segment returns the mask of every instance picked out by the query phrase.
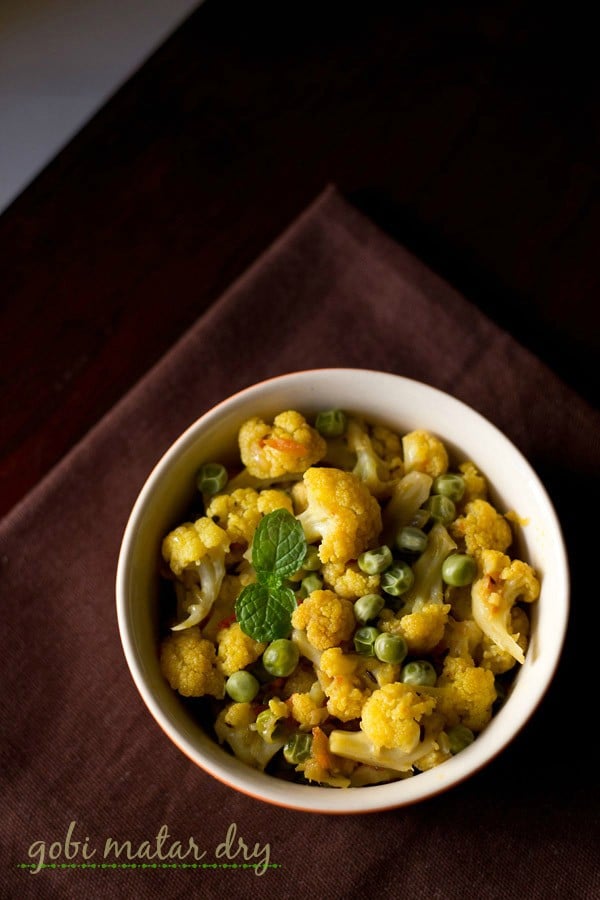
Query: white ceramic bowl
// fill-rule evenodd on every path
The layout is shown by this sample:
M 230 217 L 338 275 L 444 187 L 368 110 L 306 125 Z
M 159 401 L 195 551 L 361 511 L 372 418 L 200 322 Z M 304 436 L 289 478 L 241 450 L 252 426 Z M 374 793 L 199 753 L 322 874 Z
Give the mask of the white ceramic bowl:
M 354 369 L 318 369 L 280 376 L 250 387 L 225 400 L 192 424 L 163 456 L 149 476 L 133 508 L 122 540 L 116 584 L 118 622 L 124 652 L 135 684 L 148 709 L 169 738 L 195 763 L 220 781 L 255 798 L 289 808 L 322 813 L 360 813 L 409 805 L 454 786 L 490 762 L 521 730 L 542 699 L 552 679 L 563 647 L 569 608 L 569 573 L 563 538 L 554 508 L 539 478 L 517 448 L 491 423 L 457 399 L 428 385 L 387 373 Z M 526 658 L 508 700 L 472 745 L 442 765 L 396 783 L 358 788 L 336 789 L 290 783 L 254 770 L 238 761 L 210 738 L 188 712 L 162 676 L 158 661 L 157 561 L 162 537 L 184 518 L 195 489 L 194 476 L 201 462 L 235 457 L 237 428 L 252 415 L 267 417 L 292 407 L 308 415 L 333 406 L 361 413 L 371 421 L 386 423 L 401 433 L 423 427 L 438 435 L 456 458 L 473 460 L 493 485 L 493 497 L 501 509 L 513 509 L 529 523 L 523 527 L 521 553 L 538 571 L 542 584 L 540 599 L 532 606 L 532 636 Z

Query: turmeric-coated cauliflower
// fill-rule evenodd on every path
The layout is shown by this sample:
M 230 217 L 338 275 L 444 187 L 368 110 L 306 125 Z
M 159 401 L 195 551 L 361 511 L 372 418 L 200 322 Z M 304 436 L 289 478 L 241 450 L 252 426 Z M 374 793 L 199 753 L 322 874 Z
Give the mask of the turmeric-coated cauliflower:
M 176 528 L 165 537 L 162 543 L 162 555 L 176 577 L 176 588 L 178 603 L 178 616 L 180 620 L 172 629 L 179 630 L 191 627 L 203 621 L 209 613 L 219 593 L 225 573 L 225 557 L 230 545 L 230 541 L 227 533 L 206 516 L 192 522 L 186 522 Z
M 318 684 L 316 673 L 313 665 L 310 665 L 306 659 L 301 658 L 299 665 L 297 665 L 291 675 L 286 678 L 280 692 L 281 696 L 286 699 L 290 698 L 293 693 L 305 693 L 310 691 L 314 684 Z
M 509 547 L 513 539 L 512 531 L 509 523 L 487 500 L 477 499 L 466 504 L 464 514 L 456 519 L 450 524 L 449 529 L 452 536 L 457 542 L 464 541 L 466 553 L 475 556 L 484 550 L 495 550 L 503 552 Z
M 354 561 L 347 564 L 336 562 L 330 562 L 322 566 L 322 572 L 325 585 L 333 590 L 339 596 L 351 600 L 355 600 L 364 595 L 377 592 L 380 584 L 380 574 L 368 574 L 362 571 Z
M 255 662 L 261 655 L 266 647 L 266 643 L 261 643 L 244 633 L 237 621 L 217 632 L 216 638 L 218 645 L 217 659 L 219 667 L 226 677 L 244 668 Z
M 162 642 L 160 652 L 160 665 L 162 673 L 174 690 L 187 697 L 199 697 L 207 694 L 219 699 L 223 699 L 225 691 L 223 673 L 217 668 L 215 647 L 212 642 L 203 638 L 198 627 L 191 627 L 185 631 L 169 634 Z
M 430 603 L 425 605 L 418 611 L 397 616 L 393 616 L 389 610 L 384 611 L 379 621 L 379 627 L 383 631 L 399 635 L 405 639 L 409 655 L 419 655 L 426 654 L 433 650 L 443 637 L 451 605 L 445 604 Z
M 503 674 L 513 668 L 517 661 L 512 654 L 503 649 L 487 635 L 482 636 L 480 651 L 480 665 L 498 675 Z M 530 623 L 526 613 L 521 607 L 513 606 L 511 610 L 509 632 L 525 655 L 529 641 Z
M 278 414 L 270 425 L 257 416 L 247 420 L 240 428 L 238 437 L 241 460 L 251 475 L 261 479 L 276 478 L 284 475 L 301 473 L 318 461 L 325 455 L 327 447 L 325 440 L 314 428 L 310 426 L 299 412 L 291 410 Z
M 371 429 L 361 420 L 353 417 L 348 420 L 346 435 L 348 447 L 356 456 L 356 462 L 352 470 L 357 477 L 365 484 L 374 496 L 381 498 L 389 496 L 396 482 L 403 475 L 400 438 L 387 428 L 377 426 Z
M 450 656 L 461 658 L 473 665 L 483 637 L 483 633 L 475 621 L 471 619 L 460 621 L 449 615 L 441 644 L 441 648 Z
M 327 708 L 330 714 L 343 721 L 349 721 L 360 718 L 363 706 L 366 700 L 372 692 L 373 684 L 366 682 L 361 676 L 358 658 L 357 654 L 344 654 L 338 646 L 324 651 L 321 657 L 319 676 L 322 687 L 327 697 Z
M 283 508 L 292 513 L 292 505 L 290 497 L 283 490 L 267 489 L 259 492 L 252 488 L 248 487 L 237 489 L 230 493 L 217 494 L 212 498 L 206 511 L 206 515 L 215 521 L 220 527 L 226 531 L 232 543 L 238 543 L 247 546 L 251 543 L 255 530 L 263 516 L 276 509 Z
M 392 544 L 396 536 L 402 527 L 410 525 L 416 513 L 426 502 L 430 494 L 433 481 L 432 477 L 424 472 L 414 470 L 407 473 L 394 485 L 391 495 L 384 507 L 382 512 L 383 530 L 382 538 L 384 543 Z
M 431 478 L 435 478 L 447 471 L 449 463 L 448 455 L 445 447 L 438 437 L 425 430 L 416 430 L 404 435 L 402 439 L 405 472 L 418 471 L 428 474 Z
M 174 574 L 179 577 L 187 570 L 195 568 L 198 563 L 208 556 L 221 552 L 229 543 L 228 535 L 208 517 L 203 517 L 193 522 L 187 522 L 178 526 L 165 537 L 162 544 L 162 555 Z
M 338 645 L 351 637 L 356 623 L 354 615 L 353 604 L 348 600 L 337 596 L 334 592 L 327 590 L 315 590 L 294 610 L 292 617 L 292 626 L 296 629 L 305 630 L 309 642 L 318 650 L 324 650 Z
M 430 693 L 437 701 L 437 710 L 443 715 L 450 726 L 460 723 L 478 733 L 491 721 L 492 707 L 497 695 L 494 683 L 494 675 L 491 671 L 473 665 L 466 659 L 447 655 L 445 660 L 442 673 L 435 688 L 422 688 L 426 693 Z
M 296 692 L 292 694 L 287 703 L 291 717 L 298 723 L 300 730 L 309 731 L 314 727 L 321 724 L 330 714 L 325 702 L 325 696 L 317 683 L 309 692 Z
M 329 713 L 342 721 L 347 721 L 360 718 L 364 703 L 376 688 L 397 681 L 400 673 L 400 665 L 385 663 L 373 657 L 365 657 L 355 653 L 343 653 L 340 647 L 334 647 L 322 652 L 318 673 L 320 682 L 327 698 L 327 706 Z
M 306 779 L 324 785 L 341 788 L 348 787 L 350 783 L 349 776 L 356 765 L 352 761 L 342 758 L 331 752 L 328 735 L 317 725 L 312 731 L 313 735 L 310 756 L 296 767 L 296 772 L 302 772 Z
M 254 726 L 257 713 L 255 708 L 249 703 L 242 702 L 230 704 L 221 710 L 215 722 L 215 732 L 220 743 L 228 743 L 237 758 L 248 765 L 259 770 L 263 770 L 272 758 L 285 745 L 285 738 L 277 739 L 274 735 L 272 740 L 264 740 Z
M 481 553 L 480 564 L 480 574 L 472 586 L 472 607 L 474 619 L 485 634 L 496 644 L 520 663 L 524 663 L 524 652 L 518 641 L 519 634 L 511 634 L 510 629 L 512 625 L 511 612 L 514 604 L 518 599 L 528 603 L 536 601 L 540 591 L 540 583 L 532 567 L 521 560 L 512 560 L 504 554 L 495 550 L 485 550 Z
M 376 541 L 382 526 L 380 506 L 378 502 L 355 474 L 338 469 L 322 467 L 311 467 L 305 472 L 303 480 L 307 490 L 307 508 L 297 517 L 303 527 L 307 541 L 311 543 L 321 538 L 318 555 L 323 563 L 334 562 L 345 563 L 352 559 L 357 559 L 360 554 Z
M 226 573 L 223 579 L 219 593 L 207 619 L 202 626 L 202 636 L 216 643 L 217 634 L 222 628 L 235 621 L 235 602 L 243 587 L 256 581 L 256 573 L 249 563 L 243 563 L 239 568 L 238 574 L 232 574 Z
M 464 483 L 464 493 L 461 499 L 461 505 L 464 506 L 469 502 L 478 499 L 486 499 L 487 495 L 487 479 L 478 470 L 473 462 L 468 461 L 459 465 L 459 470 Z
M 436 704 L 435 698 L 422 695 L 401 681 L 382 686 L 373 692 L 363 707 L 361 722 L 361 728 L 375 747 L 398 748 L 406 753 L 412 752 L 419 743 L 421 734 L 420 723 L 422 718 L 432 712 Z

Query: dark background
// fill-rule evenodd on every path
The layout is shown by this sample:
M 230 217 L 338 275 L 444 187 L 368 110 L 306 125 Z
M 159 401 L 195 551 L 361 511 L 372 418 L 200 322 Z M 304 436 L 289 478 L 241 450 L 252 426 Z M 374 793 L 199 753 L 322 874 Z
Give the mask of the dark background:
M 598 190 L 598 68 L 595 30 L 577 6 L 551 8 L 527 3 L 445 4 L 234 3 L 229 0 L 207 0 L 0 217 L 0 374 L 2 403 L 0 453 L 0 514 L 7 512 L 123 394 L 328 183 L 335 183 L 349 200 L 551 366 L 571 387 L 596 404 L 595 372 L 600 345 L 597 256 L 600 213 Z

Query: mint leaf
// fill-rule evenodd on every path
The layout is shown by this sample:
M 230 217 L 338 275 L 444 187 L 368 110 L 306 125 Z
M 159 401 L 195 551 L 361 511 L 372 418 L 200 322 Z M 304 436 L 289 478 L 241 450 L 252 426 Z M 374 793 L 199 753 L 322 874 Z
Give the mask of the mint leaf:
M 286 509 L 277 509 L 263 517 L 255 531 L 252 547 L 252 563 L 257 573 L 259 581 L 272 583 L 273 579 L 264 576 L 277 576 L 281 582 L 300 568 L 306 553 L 306 541 L 301 523 Z
M 291 616 L 296 607 L 296 599 L 293 591 L 280 585 L 276 587 L 271 587 L 258 583 L 253 583 L 243 588 L 236 601 L 235 608 L 236 618 L 243 632 L 258 641 L 267 642 L 280 638 L 287 637 L 291 628 Z

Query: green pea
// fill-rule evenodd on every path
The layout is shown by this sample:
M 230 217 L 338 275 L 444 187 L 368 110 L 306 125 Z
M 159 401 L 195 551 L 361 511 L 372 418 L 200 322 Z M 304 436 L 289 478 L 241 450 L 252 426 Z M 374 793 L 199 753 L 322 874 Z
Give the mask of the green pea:
M 364 595 L 356 600 L 354 604 L 354 608 L 355 616 L 358 622 L 364 624 L 376 618 L 379 613 L 385 605 L 384 598 L 378 594 L 373 593 Z
M 463 496 L 465 488 L 465 483 L 463 477 L 457 474 L 447 473 L 436 477 L 432 486 L 432 493 L 438 495 L 442 495 L 447 497 L 454 502 L 460 501 Z
M 366 656 L 374 656 L 374 644 L 380 633 L 377 628 L 370 626 L 358 628 L 354 635 L 354 646 L 357 653 Z
M 314 572 L 302 579 L 299 592 L 302 597 L 307 597 L 314 591 L 323 589 L 323 581 L 321 577 Z
M 420 506 L 414 513 L 408 524 L 411 526 L 423 530 L 430 520 L 431 516 L 428 510 Z
M 312 735 L 308 733 L 298 732 L 291 736 L 283 748 L 283 754 L 287 762 L 293 765 L 306 761 L 311 754 L 312 746 Z
M 414 526 L 406 526 L 401 528 L 396 537 L 396 545 L 399 550 L 413 554 L 421 554 L 426 548 L 428 541 L 428 536 L 422 529 Z
M 446 525 L 453 521 L 456 515 L 456 508 L 454 503 L 450 498 L 440 494 L 434 494 L 427 500 L 425 505 L 434 521 L 438 522 L 443 525 Z
M 366 551 L 359 555 L 357 562 L 360 569 L 367 574 L 378 574 L 385 571 L 393 562 L 393 557 L 390 548 L 386 545 L 379 546 L 381 547 Z
M 203 464 L 196 475 L 196 483 L 198 490 L 207 495 L 212 495 L 217 493 L 223 489 L 227 483 L 228 479 L 227 469 L 221 464 L 213 462 Z
M 228 677 L 225 686 L 227 694 L 236 702 L 251 702 L 256 696 L 259 690 L 260 685 L 256 677 L 246 670 L 239 670 Z
M 475 738 L 474 734 L 471 729 L 461 724 L 458 724 L 448 729 L 447 734 L 451 754 L 455 755 L 471 744 Z
M 434 686 L 437 679 L 437 674 L 432 664 L 426 660 L 415 660 L 406 664 L 401 671 L 400 680 L 407 684 L 417 686 L 421 685 L 426 686 Z
M 399 561 L 386 570 L 381 577 L 380 586 L 383 591 L 392 596 L 399 596 L 403 594 L 413 586 L 414 580 L 414 574 L 410 566 L 405 561 Z
M 339 409 L 333 409 L 322 411 L 316 416 L 315 425 L 316 430 L 324 437 L 336 437 L 341 435 L 346 431 L 347 418 L 345 413 Z
M 407 655 L 407 647 L 406 642 L 402 636 L 384 632 L 378 635 L 374 643 L 374 654 L 381 662 L 396 664 L 401 663 Z
M 445 583 L 449 585 L 458 587 L 467 585 L 473 582 L 477 573 L 477 565 L 475 560 L 471 555 L 455 553 L 448 556 L 444 561 L 442 565 L 442 577 Z
M 293 672 L 297 665 L 299 660 L 299 651 L 297 645 L 292 641 L 284 638 L 280 638 L 270 643 L 265 650 L 262 657 L 263 665 L 267 672 L 276 677 L 287 677 Z
M 313 545 L 308 545 L 305 557 L 302 564 L 302 568 L 307 571 L 316 571 L 320 569 L 321 563 L 317 547 Z

